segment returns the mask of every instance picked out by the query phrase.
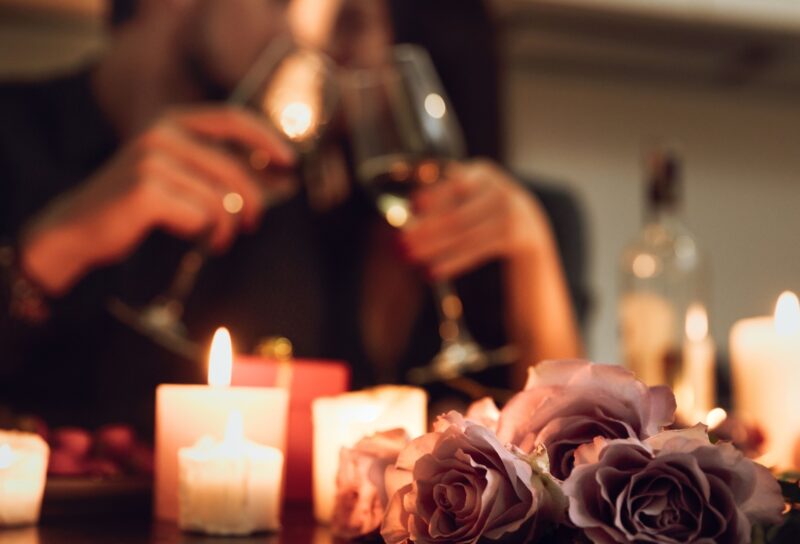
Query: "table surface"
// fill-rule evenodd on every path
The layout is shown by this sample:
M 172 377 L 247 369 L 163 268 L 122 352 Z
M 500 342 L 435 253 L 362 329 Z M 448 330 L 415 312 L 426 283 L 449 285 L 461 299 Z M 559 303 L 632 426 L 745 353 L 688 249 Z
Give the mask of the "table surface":
M 0 544 L 289 544 L 331 544 L 335 541 L 327 528 L 315 525 L 309 504 L 288 504 L 284 510 L 282 531 L 271 534 L 264 533 L 246 537 L 216 537 L 181 532 L 175 524 L 154 521 L 144 512 L 132 513 L 121 516 L 105 514 L 92 515 L 86 514 L 66 516 L 43 516 L 38 526 L 25 528 L 0 530 Z

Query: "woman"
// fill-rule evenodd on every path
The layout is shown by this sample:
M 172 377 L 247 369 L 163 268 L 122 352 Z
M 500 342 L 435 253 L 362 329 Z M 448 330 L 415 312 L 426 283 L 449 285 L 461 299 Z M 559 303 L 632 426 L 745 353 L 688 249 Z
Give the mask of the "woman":
M 167 381 L 203 379 L 198 363 L 179 360 L 108 317 L 105 310 L 109 295 L 142 305 L 164 289 L 180 256 L 202 234 L 219 256 L 205 267 L 185 310 L 189 338 L 204 343 L 218 324 L 230 325 L 242 350 L 251 350 L 261 337 L 280 334 L 293 340 L 298 355 L 340 358 L 353 363 L 355 385 L 402 379 L 408 368 L 425 364 L 439 347 L 435 313 L 421 268 L 434 278 L 459 279 L 469 325 L 477 339 L 493 347 L 511 340 L 522 352 L 517 381 L 528 364 L 542 358 L 576 356 L 580 346 L 556 244 L 538 201 L 491 161 L 474 161 L 453 165 L 442 182 L 414 196 L 418 220 L 397 238 L 356 191 L 346 203 L 325 215 L 314 214 L 299 197 L 268 211 L 260 203 L 275 186 L 241 165 L 220 140 L 235 140 L 243 147 L 264 150 L 275 163 L 291 165 L 294 154 L 252 114 L 224 107 L 196 104 L 228 93 L 264 45 L 284 29 L 281 0 L 182 1 L 140 0 L 136 10 L 118 26 L 106 55 L 83 73 L 46 84 L 8 88 L 3 93 L 4 124 L 0 157 L 3 168 L 3 233 L 16 239 L 15 259 L 6 268 L 14 309 L 29 308 L 46 298 L 51 316 L 18 312 L 4 324 L 3 396 L 18 407 L 45 415 L 52 423 L 96 423 L 116 419 L 136 419 L 145 427 L 152 421 L 153 385 Z M 241 213 L 229 214 L 221 202 L 233 191 L 244 200 Z

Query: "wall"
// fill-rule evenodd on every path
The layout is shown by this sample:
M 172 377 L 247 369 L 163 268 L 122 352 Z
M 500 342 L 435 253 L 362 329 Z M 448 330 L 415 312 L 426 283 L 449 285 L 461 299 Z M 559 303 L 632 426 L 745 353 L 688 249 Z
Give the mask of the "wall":
M 596 304 L 587 339 L 591 357 L 605 361 L 618 361 L 616 321 L 617 263 L 621 250 L 640 225 L 642 198 L 640 163 L 642 141 L 651 136 L 675 138 L 682 142 L 685 161 L 686 185 L 685 219 L 710 255 L 713 278 L 710 309 L 712 333 L 722 350 L 727 351 L 727 335 L 733 322 L 742 317 L 770 313 L 778 294 L 788 288 L 800 293 L 800 102 L 728 91 L 692 90 L 594 81 L 573 77 L 553 77 L 538 75 L 518 69 L 508 75 L 507 121 L 509 132 L 509 156 L 512 166 L 526 172 L 537 172 L 563 180 L 584 202 L 592 254 L 589 274 Z

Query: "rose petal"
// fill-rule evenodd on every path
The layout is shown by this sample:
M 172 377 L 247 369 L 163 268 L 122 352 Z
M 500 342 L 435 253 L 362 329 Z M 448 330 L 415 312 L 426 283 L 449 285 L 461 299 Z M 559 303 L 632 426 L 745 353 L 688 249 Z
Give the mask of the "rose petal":
M 491 397 L 485 397 L 484 398 L 474 402 L 470 405 L 465 415 L 465 419 L 473 421 L 482 425 L 496 432 L 498 426 L 500 415 L 500 411 Z

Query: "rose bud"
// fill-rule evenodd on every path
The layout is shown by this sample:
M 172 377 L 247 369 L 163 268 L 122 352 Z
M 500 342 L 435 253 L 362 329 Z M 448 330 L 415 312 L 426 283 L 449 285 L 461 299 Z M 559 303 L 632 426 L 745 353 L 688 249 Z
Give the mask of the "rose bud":
M 114 424 L 101 427 L 95 434 L 98 451 L 102 454 L 117 460 L 122 460 L 128 458 L 132 453 L 136 441 L 134 431 L 130 426 L 122 424 Z
M 50 454 L 48 468 L 48 473 L 54 476 L 71 477 L 84 476 L 86 473 L 86 462 L 84 458 L 76 456 L 73 452 L 63 449 L 53 449 Z
M 90 452 L 92 445 L 92 438 L 89 432 L 84 429 L 73 427 L 62 427 L 55 430 L 52 434 L 52 445 L 54 450 L 60 450 L 67 451 L 75 457 L 86 457 Z

